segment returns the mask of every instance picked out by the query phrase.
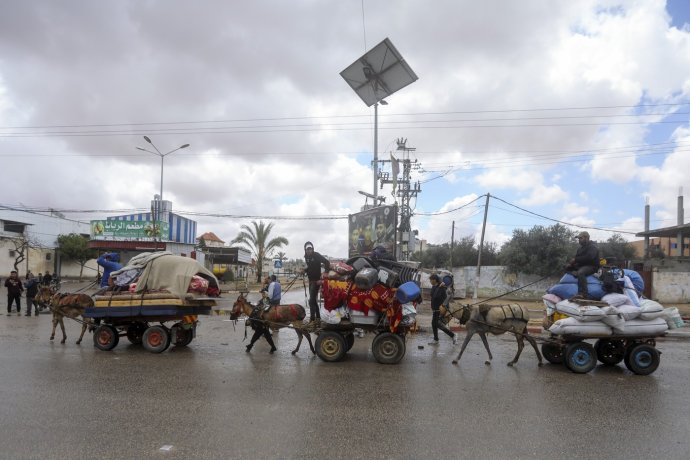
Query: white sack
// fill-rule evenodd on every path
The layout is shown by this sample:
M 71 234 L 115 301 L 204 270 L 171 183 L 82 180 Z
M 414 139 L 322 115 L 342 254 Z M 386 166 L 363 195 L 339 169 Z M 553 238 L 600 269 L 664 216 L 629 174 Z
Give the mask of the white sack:
M 636 307 L 640 307 L 639 297 L 635 288 L 631 280 L 628 276 L 623 276 L 624 284 L 624 293 L 630 298 L 632 302 Z
M 617 308 L 612 306 L 604 307 L 601 309 L 605 314 L 601 321 L 605 324 L 609 326 L 613 329 L 614 333 L 623 333 L 624 329 L 625 321 L 620 315 Z
M 644 320 L 638 319 L 627 321 L 625 323 L 624 335 L 655 335 L 662 334 L 668 330 L 668 325 L 664 318 L 656 318 L 651 320 Z
M 639 318 L 643 320 L 650 320 L 658 318 L 663 316 L 664 307 L 657 302 L 650 299 L 640 299 L 640 314 Z
M 584 322 L 597 321 L 602 320 L 604 313 L 599 307 L 593 306 L 581 306 L 576 303 L 564 300 L 556 304 L 556 311 Z
M 546 307 L 546 312 L 547 316 L 552 315 L 556 310 L 556 304 L 563 300 L 556 295 L 548 293 L 542 296 L 543 301 Z
M 668 327 L 671 329 L 683 327 L 686 326 L 676 307 L 670 307 L 672 308 L 667 308 L 663 310 L 663 317 L 667 323 Z
M 563 335 L 603 336 L 607 336 L 612 334 L 612 329 L 601 321 L 583 322 L 579 321 L 575 318 L 572 317 L 556 321 L 548 330 L 554 334 Z
M 640 308 L 633 306 L 635 305 L 629 305 L 628 304 L 617 307 L 619 313 L 626 321 L 630 320 L 635 319 L 640 315 Z
M 633 305 L 630 299 L 627 295 L 619 293 L 610 293 L 603 296 L 601 300 L 609 304 L 610 306 L 617 307 L 621 305 L 628 304 Z

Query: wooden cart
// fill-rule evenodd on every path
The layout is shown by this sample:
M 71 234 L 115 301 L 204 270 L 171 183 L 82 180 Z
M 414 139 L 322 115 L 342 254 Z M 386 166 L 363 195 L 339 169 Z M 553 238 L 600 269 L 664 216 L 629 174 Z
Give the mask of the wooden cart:
M 93 337 L 95 348 L 106 351 L 111 350 L 119 344 L 119 337 L 125 336 L 133 344 L 142 344 L 146 350 L 155 353 L 162 353 L 172 344 L 176 346 L 187 346 L 196 335 L 197 319 L 199 315 L 209 315 L 216 302 L 212 298 L 188 296 L 182 299 L 167 293 L 153 293 L 151 294 L 118 294 L 98 296 L 94 298 L 94 307 L 86 308 L 84 316 L 93 319 L 97 324 Z M 166 322 L 175 322 L 171 327 L 165 326 Z

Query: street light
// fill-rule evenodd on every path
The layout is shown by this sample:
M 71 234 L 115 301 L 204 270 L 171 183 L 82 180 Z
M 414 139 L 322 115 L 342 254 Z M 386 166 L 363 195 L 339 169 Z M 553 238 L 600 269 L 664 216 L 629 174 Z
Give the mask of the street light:
M 376 200 L 378 196 L 378 105 L 388 105 L 388 102 L 382 99 L 374 104 L 375 112 L 375 116 L 374 123 L 375 121 L 374 134 L 374 161 L 373 159 L 374 166 L 373 170 L 374 174 L 373 193 L 374 203 L 376 206 Z
M 161 168 L 160 191 L 160 201 L 163 202 L 163 182 L 164 162 L 164 158 L 169 155 L 181 149 L 187 148 L 191 144 L 184 144 L 179 147 L 164 154 L 159 151 L 156 146 L 152 142 L 148 136 L 143 136 L 146 142 L 148 142 L 156 151 L 154 152 L 144 148 L 136 147 L 139 150 L 147 152 L 156 155 L 160 156 L 161 160 Z

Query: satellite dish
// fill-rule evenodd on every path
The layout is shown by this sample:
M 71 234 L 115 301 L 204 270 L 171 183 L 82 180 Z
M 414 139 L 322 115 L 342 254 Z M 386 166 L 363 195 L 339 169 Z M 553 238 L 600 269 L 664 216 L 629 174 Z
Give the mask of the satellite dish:
M 345 69 L 340 74 L 367 106 L 371 106 L 417 80 L 419 79 L 387 37 L 381 42 Z

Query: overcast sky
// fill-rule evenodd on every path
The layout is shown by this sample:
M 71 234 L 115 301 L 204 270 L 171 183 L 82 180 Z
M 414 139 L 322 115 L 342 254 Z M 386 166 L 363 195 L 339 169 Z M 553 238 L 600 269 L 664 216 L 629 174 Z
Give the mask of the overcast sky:
M 574 224 L 628 232 L 642 232 L 645 198 L 652 206 L 652 228 L 676 225 L 677 192 L 690 190 L 690 3 L 680 0 L 602 1 L 493 0 L 412 1 L 354 0 L 328 1 L 21 1 L 4 0 L 0 22 L 0 205 L 60 209 L 73 218 L 90 220 L 147 208 L 160 187 L 160 158 L 135 148 L 152 148 L 141 136 L 147 135 L 164 154 L 187 142 L 192 146 L 167 156 L 164 165 L 164 198 L 173 202 L 173 210 L 199 221 L 199 232 L 212 231 L 228 243 L 251 218 L 189 215 L 195 213 L 229 216 L 343 216 L 358 211 L 365 199 L 357 190 L 372 192 L 373 113 L 338 74 L 387 36 L 420 79 L 386 99 L 390 105 L 379 107 L 379 154 L 386 159 L 404 137 L 419 165 L 413 176 L 423 188 L 414 206 L 413 228 L 430 243 L 448 242 L 455 221 L 455 238 L 480 234 L 484 198 L 460 210 L 445 213 L 488 193 L 503 200 L 491 200 L 486 239 L 501 244 L 515 229 L 555 223 L 527 212 Z M 336 257 L 347 256 L 347 220 L 275 220 L 275 234 L 289 239 L 288 257 L 301 257 L 304 240 L 313 240 L 317 251 Z M 592 231 L 595 239 L 608 239 L 611 231 Z M 379 192 L 393 202 L 389 185 Z

